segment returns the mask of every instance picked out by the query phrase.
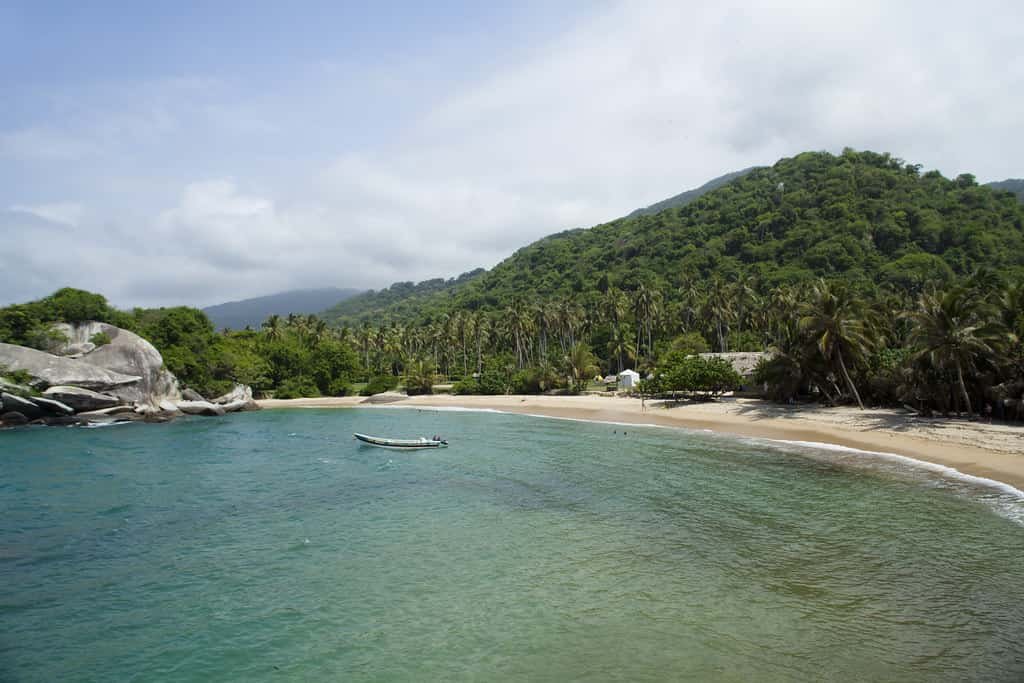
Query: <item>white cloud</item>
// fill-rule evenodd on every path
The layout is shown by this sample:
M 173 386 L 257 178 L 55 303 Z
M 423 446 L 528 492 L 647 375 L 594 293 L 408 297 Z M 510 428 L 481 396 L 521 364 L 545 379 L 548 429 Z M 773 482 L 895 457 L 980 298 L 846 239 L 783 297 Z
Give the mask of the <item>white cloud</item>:
M 72 202 L 59 202 L 50 204 L 28 205 L 13 205 L 9 207 L 9 211 L 27 213 L 49 221 L 65 224 L 71 226 L 77 226 L 83 217 L 84 208 L 81 204 Z
M 60 162 L 102 156 L 103 192 L 86 208 L 13 198 L 3 202 L 47 219 L 90 228 L 92 263 L 116 258 L 118 272 L 97 279 L 97 288 L 122 303 L 209 303 L 301 286 L 383 286 L 392 281 L 454 275 L 477 266 L 490 266 L 519 247 L 550 232 L 607 221 L 723 173 L 811 149 L 865 148 L 886 151 L 951 175 L 970 170 L 986 181 L 1024 174 L 1024 141 L 1017 130 L 1024 117 L 1024 16 L 1016 3 L 859 2 L 756 4 L 727 1 L 712 3 L 625 3 L 601 8 L 557 40 L 534 46 L 527 59 L 506 64 L 473 83 L 453 89 L 439 70 L 416 83 L 388 66 L 373 70 L 373 78 L 317 63 L 293 82 L 267 85 L 243 96 L 239 85 L 204 79 L 171 82 L 110 97 L 116 106 L 82 105 L 78 96 L 65 109 L 86 114 L 86 127 L 39 125 L 0 135 L 0 151 L 51 162 L 60 177 Z M 50 277 L 55 289 L 76 257 L 58 247 L 53 267 L 37 264 L 32 277 Z M 148 177 L 157 191 L 118 192 L 143 185 Z M 423 74 L 422 65 L 408 65 L 408 73 Z

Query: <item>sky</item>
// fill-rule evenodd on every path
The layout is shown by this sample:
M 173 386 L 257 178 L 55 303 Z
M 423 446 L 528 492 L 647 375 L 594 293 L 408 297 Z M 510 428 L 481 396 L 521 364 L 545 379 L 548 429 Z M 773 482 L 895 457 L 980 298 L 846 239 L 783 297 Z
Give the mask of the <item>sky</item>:
M 703 2 L 579 1 L 352 3 L 337 2 L 97 3 L 7 1 L 0 10 L 0 305 L 39 298 L 67 285 L 100 292 L 117 306 L 207 305 L 297 288 L 336 287 L 379 288 L 398 281 L 454 276 L 477 267 L 491 267 L 535 239 L 554 232 L 606 222 L 727 172 L 812 150 L 872 149 L 954 176 L 969 171 L 982 182 L 1024 176 L 1024 6 L 1018 1 Z

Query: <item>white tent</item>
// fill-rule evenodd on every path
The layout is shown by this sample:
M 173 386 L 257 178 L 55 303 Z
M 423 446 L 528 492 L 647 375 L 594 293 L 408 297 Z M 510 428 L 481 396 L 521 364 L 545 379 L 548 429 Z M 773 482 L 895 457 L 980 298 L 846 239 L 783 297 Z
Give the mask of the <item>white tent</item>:
M 624 389 L 633 389 L 640 380 L 640 374 L 631 369 L 628 369 L 623 371 L 618 375 L 620 387 Z

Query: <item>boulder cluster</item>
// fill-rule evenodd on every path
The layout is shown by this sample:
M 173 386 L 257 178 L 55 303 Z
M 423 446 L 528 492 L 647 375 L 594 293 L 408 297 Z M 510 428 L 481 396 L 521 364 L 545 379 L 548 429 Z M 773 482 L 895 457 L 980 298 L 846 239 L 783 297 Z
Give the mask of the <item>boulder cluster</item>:
M 148 341 L 131 332 L 106 323 L 85 322 L 72 325 L 63 323 L 54 326 L 62 341 L 46 352 L 26 347 L 0 343 L 0 366 L 10 374 L 30 378 L 22 385 L 0 377 L 0 427 L 36 423 L 40 424 L 67 425 L 135 420 L 164 421 L 184 414 L 201 415 L 223 415 L 229 412 L 257 409 L 250 387 L 239 385 L 225 395 L 208 400 L 191 389 L 181 389 L 176 377 L 164 367 L 162 356 Z M 103 340 L 98 346 L 93 340 Z

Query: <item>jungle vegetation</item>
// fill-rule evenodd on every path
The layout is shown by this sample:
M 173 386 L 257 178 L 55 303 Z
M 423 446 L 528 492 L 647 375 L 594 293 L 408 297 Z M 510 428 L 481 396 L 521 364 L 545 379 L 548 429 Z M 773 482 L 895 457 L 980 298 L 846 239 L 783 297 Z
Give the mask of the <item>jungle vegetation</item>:
M 1019 416 L 1024 392 L 1024 209 L 1012 193 L 979 185 L 968 173 L 951 180 L 889 155 L 848 150 L 841 154 L 807 153 L 746 173 L 682 206 L 553 235 L 525 247 L 489 271 L 478 270 L 450 280 L 403 283 L 348 299 L 318 317 L 271 318 L 259 329 L 218 335 L 199 318 L 172 309 L 124 314 L 165 353 L 169 367 L 198 383 L 247 378 L 255 387 L 291 393 L 346 391 L 349 382 L 396 378 L 422 392 L 441 380 L 455 383 L 454 391 L 490 393 L 581 390 L 592 377 L 632 368 L 652 377 L 647 390 L 716 393 L 737 380 L 688 358 L 705 351 L 770 351 L 773 357 L 758 369 L 757 380 L 775 400 L 808 399 L 864 405 L 910 405 L 922 411 Z M 168 334 L 164 327 L 188 327 L 188 334 Z M 7 323 L 0 312 L 0 340 Z

